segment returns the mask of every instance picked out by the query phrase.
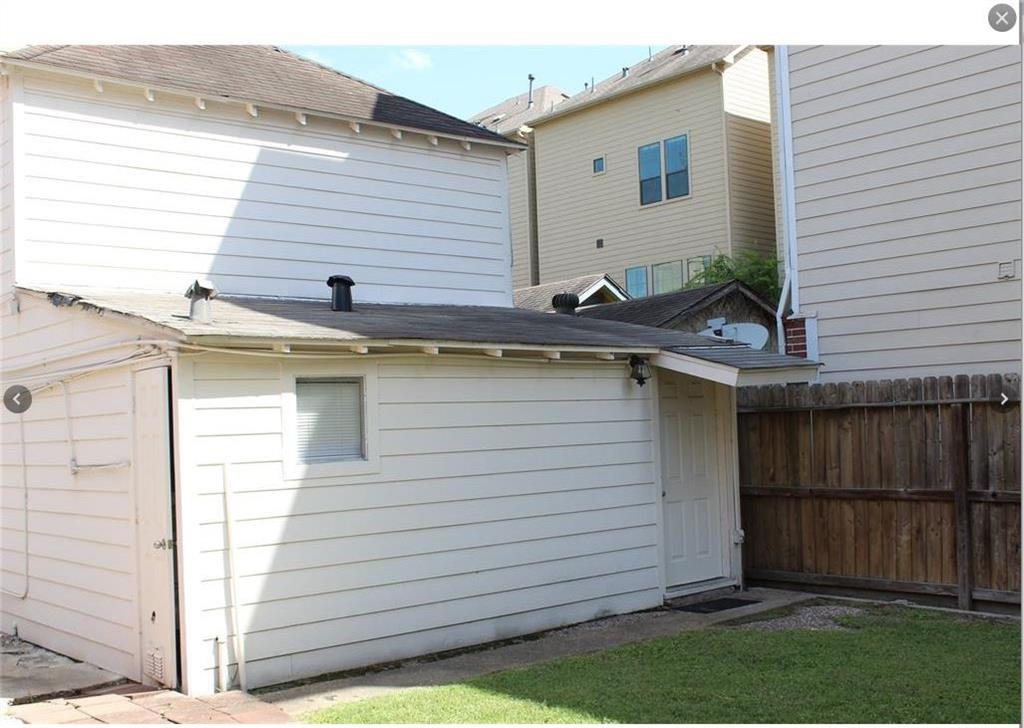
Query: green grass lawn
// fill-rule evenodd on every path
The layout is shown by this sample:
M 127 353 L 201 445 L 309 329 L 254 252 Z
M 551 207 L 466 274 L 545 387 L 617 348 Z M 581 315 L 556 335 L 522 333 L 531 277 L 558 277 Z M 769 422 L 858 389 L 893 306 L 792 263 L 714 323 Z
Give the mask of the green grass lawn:
M 405 691 L 333 707 L 307 717 L 312 723 L 517 723 L 836 722 L 853 723 L 923 722 L 1018 723 L 1020 719 L 1020 624 L 965 618 L 933 611 L 896 607 L 872 607 L 867 613 L 838 619 L 848 631 L 764 631 L 719 627 L 621 647 L 602 652 L 489 675 L 458 684 Z

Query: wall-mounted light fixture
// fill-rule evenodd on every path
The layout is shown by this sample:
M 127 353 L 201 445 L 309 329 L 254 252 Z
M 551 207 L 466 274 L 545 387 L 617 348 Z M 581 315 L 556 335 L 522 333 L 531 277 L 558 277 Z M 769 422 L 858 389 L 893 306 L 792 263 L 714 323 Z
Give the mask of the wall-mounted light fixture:
M 651 378 L 651 374 L 649 366 L 646 360 L 636 355 L 632 355 L 629 359 L 630 371 L 629 377 L 634 380 L 638 386 L 643 387 L 646 381 Z

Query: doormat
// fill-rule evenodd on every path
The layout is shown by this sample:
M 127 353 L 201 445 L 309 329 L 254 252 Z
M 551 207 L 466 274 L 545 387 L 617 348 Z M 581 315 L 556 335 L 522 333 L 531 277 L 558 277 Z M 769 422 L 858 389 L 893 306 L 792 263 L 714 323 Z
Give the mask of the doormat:
M 702 614 L 708 614 L 728 610 L 759 603 L 760 600 L 726 597 L 684 605 L 673 605 L 669 602 L 669 608 L 678 611 L 688 612 Z

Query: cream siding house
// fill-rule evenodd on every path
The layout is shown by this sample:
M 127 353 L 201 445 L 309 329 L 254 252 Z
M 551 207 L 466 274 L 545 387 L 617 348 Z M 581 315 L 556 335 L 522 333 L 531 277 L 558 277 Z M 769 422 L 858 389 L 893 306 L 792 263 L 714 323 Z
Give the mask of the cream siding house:
M 531 253 L 536 243 L 536 221 L 535 176 L 532 171 L 535 164 L 534 150 L 531 145 L 526 152 L 508 157 L 508 193 L 513 256 L 512 267 L 513 289 L 527 288 L 536 276 L 537 261 Z M 530 80 L 531 88 L 528 92 L 512 97 L 473 116 L 470 121 L 515 141 L 530 145 L 532 140 L 529 124 L 535 119 L 550 112 L 559 104 L 569 98 L 568 94 L 553 86 L 547 85 L 532 89 L 532 74 Z
M 25 413 L 2 412 L 2 514 L 0 629 L 139 681 L 201 694 L 236 685 L 245 689 L 508 637 L 660 604 L 666 595 L 741 583 L 733 388 L 742 383 L 807 380 L 814 365 L 682 333 L 513 309 L 505 157 L 521 149 L 504 138 L 271 47 L 54 47 L 32 47 L 0 58 L 3 131 L 3 384 L 28 386 L 35 400 Z M 354 306 L 332 305 L 325 279 L 339 273 L 355 277 Z M 181 293 L 197 278 L 209 281 L 188 300 Z
M 780 243 L 790 236 L 792 297 L 790 307 L 806 318 L 809 349 L 823 361 L 822 378 L 828 381 L 1021 371 L 1021 46 L 853 47 L 778 47 L 772 64 L 774 97 L 790 120 L 778 123 L 778 147 L 786 157 L 775 168 L 792 170 L 788 178 L 780 174 L 777 203 L 781 210 L 790 194 L 790 226 L 781 226 Z
M 767 54 L 759 48 L 741 46 L 673 46 L 576 95 L 532 122 L 538 227 L 536 284 L 603 272 L 623 282 L 633 296 L 677 290 L 716 253 L 733 255 L 748 250 L 774 255 L 775 235 L 771 170 L 770 115 Z M 657 199 L 641 200 L 638 158 L 643 147 L 657 166 L 651 179 L 660 179 Z M 680 180 L 678 189 L 669 190 L 669 175 Z

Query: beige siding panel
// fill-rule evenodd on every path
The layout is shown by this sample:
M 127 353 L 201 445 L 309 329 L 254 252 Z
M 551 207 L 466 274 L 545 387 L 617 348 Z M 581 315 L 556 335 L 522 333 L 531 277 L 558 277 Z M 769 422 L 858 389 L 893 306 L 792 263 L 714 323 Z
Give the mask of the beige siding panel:
M 214 688 L 212 639 L 233 633 L 224 519 L 222 463 L 234 462 L 237 487 L 233 500 L 240 626 L 244 634 L 249 681 L 257 686 L 520 634 L 659 603 L 657 523 L 649 393 L 631 385 L 619 365 L 447 361 L 412 358 L 378 363 L 380 472 L 342 477 L 283 481 L 282 377 L 291 370 L 265 361 L 251 367 L 225 357 L 197 361 L 191 384 L 202 425 L 184 445 L 192 466 L 187 473 L 198 548 L 201 662 L 190 689 L 202 692 Z
M 695 256 L 730 252 L 726 234 L 726 190 L 723 166 L 723 106 L 720 76 L 708 70 L 536 126 L 538 202 L 541 283 L 588 273 L 608 273 L 622 281 L 626 267 L 682 260 Z M 637 168 L 637 147 L 686 132 L 690 134 L 691 196 L 640 208 Z M 592 159 L 606 157 L 606 173 L 592 175 Z M 604 240 L 604 247 L 597 250 L 595 240 Z
M 941 374 L 1020 371 L 1021 122 L 1020 47 L 816 47 L 791 49 L 790 73 L 793 107 L 801 308 L 818 314 L 819 346 L 825 380 Z M 999 280 L 999 264 L 1016 262 L 1017 280 Z
M 512 281 L 513 289 L 530 286 L 529 207 L 528 172 L 528 153 L 524 151 L 507 156 L 509 192 L 508 193 L 512 250 Z
M 765 51 L 758 48 L 750 48 L 741 55 L 732 66 L 727 67 L 724 74 L 724 108 L 726 113 L 767 123 L 771 121 L 771 112 L 769 102 L 769 56 Z
M 134 512 L 131 467 L 70 473 L 71 452 L 65 415 L 69 417 L 76 458 L 81 465 L 132 461 L 131 414 L 132 408 L 131 371 L 124 366 L 78 378 L 69 383 L 67 404 L 58 386 L 37 392 L 23 419 L 25 441 L 22 445 L 18 417 L 5 410 L 0 415 L 3 442 L 0 475 L 3 487 L 0 509 L 0 572 L 5 589 L 20 592 L 25 585 L 27 566 L 29 594 L 25 600 L 6 593 L 2 596 L 2 629 L 8 633 L 14 629 L 25 639 L 74 658 L 87 661 L 134 679 L 139 679 L 138 630 Z M 18 295 L 19 313 L 7 313 L 3 319 L 3 369 L 21 366 L 45 356 L 70 353 L 139 336 L 140 331 L 128 332 L 86 313 L 55 308 L 48 302 L 29 295 Z M 57 368 L 72 367 L 120 354 L 109 352 L 68 358 L 55 364 Z M 22 555 L 28 528 L 28 564 Z M 27 486 L 28 514 L 22 506 Z
M 750 251 L 765 256 L 774 256 L 776 252 L 775 235 L 775 219 L 771 149 L 771 128 L 769 123 L 731 115 L 726 116 L 729 150 L 730 185 L 733 247 L 737 251 Z

